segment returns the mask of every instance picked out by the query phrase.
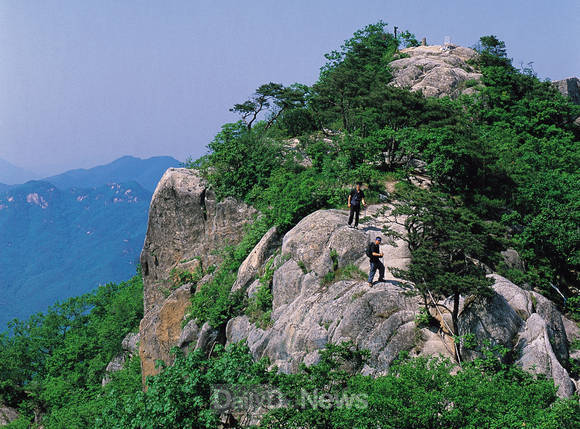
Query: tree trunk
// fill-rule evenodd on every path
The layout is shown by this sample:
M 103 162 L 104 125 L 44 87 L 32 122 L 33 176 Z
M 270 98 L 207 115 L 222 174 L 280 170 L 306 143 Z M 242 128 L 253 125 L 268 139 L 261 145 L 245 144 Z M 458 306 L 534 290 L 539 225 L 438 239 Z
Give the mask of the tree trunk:
M 458 328 L 458 317 L 459 307 L 460 295 L 459 290 L 455 287 L 453 297 L 453 305 L 452 316 L 453 332 L 454 336 L 458 336 L 459 333 Z M 457 343 L 455 343 L 455 348 L 456 356 L 459 363 L 461 360 L 460 352 Z

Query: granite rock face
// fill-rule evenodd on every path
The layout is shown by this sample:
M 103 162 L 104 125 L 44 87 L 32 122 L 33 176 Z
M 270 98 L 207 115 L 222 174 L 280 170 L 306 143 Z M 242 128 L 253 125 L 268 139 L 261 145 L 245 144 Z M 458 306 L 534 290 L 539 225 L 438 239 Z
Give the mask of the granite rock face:
M 301 363 L 312 364 L 318 362 L 320 350 L 328 343 L 351 341 L 359 347 L 370 350 L 370 359 L 364 370 L 364 374 L 380 374 L 385 372 L 401 351 L 408 351 L 413 355 L 440 355 L 454 359 L 454 344 L 442 321 L 441 329 L 418 327 L 415 321 L 422 305 L 421 299 L 409 293 L 409 289 L 387 272 L 388 281 L 369 286 L 360 273 L 348 279 L 338 278 L 330 282 L 324 280 L 327 273 L 354 265 L 365 273 L 369 267 L 364 252 L 365 244 L 381 233 L 381 228 L 390 218 L 372 206 L 371 215 L 358 231 L 345 226 L 347 215 L 339 210 L 318 211 L 306 217 L 284 236 L 280 255 L 276 256 L 272 283 L 273 305 L 270 326 L 265 329 L 254 326 L 246 315 L 231 319 L 226 326 L 226 340 L 231 343 L 245 339 L 255 358 L 267 357 L 284 372 L 295 372 Z M 491 345 L 501 345 L 512 351 L 516 363 L 526 369 L 542 373 L 555 380 L 559 396 L 569 396 L 575 391 L 574 382 L 567 372 L 568 348 L 567 329 L 573 331 L 575 327 L 566 325 L 555 305 L 541 295 L 523 289 L 497 274 L 489 274 L 493 281 L 493 294 L 487 298 L 462 297 L 458 325 L 460 335 L 473 334 L 478 343 L 488 340 Z M 385 266 L 403 268 L 410 259 L 406 246 L 382 245 Z M 462 359 L 471 360 L 482 355 L 481 351 L 461 347 Z M 439 316 L 450 324 L 450 315 L 444 312 Z M 452 307 L 448 299 L 443 304 Z
M 153 308 L 160 305 L 165 298 L 163 292 L 167 285 L 170 271 L 183 261 L 189 261 L 199 258 L 203 268 L 220 261 L 220 256 L 213 251 L 221 248 L 227 244 L 235 245 L 240 241 L 244 225 L 251 221 L 256 211 L 252 208 L 229 197 L 218 203 L 214 193 L 195 170 L 182 168 L 170 168 L 162 177 L 151 200 L 147 233 L 140 261 L 143 270 L 144 288 L 144 312 L 148 313 Z
M 472 300 L 464 306 L 459 318 L 459 334 L 464 335 L 472 332 L 480 343 L 486 339 L 492 346 L 501 345 L 512 351 L 516 363 L 525 369 L 544 374 L 554 379 L 560 396 L 569 397 L 575 390 L 575 381 L 571 379 L 567 371 L 569 353 L 568 348 L 569 342 L 565 320 L 551 301 L 539 294 L 525 290 L 496 274 L 492 274 L 494 294 L 489 298 Z M 480 356 L 482 352 L 461 346 L 462 357 L 470 359 Z M 569 326 L 570 335 L 575 335 L 577 328 Z
M 516 363 L 526 370 L 547 375 L 553 379 L 558 388 L 558 395 L 562 397 L 570 397 L 575 391 L 575 384 L 563 366 L 554 352 L 554 348 L 551 343 L 553 336 L 550 334 L 548 325 L 539 313 L 533 313 L 527 321 L 524 330 L 518 335 L 518 342 L 515 347 L 518 357 Z
M 564 96 L 568 96 L 574 104 L 580 104 L 580 80 L 576 77 L 566 78 L 562 80 L 551 82 Z
M 8 425 L 11 422 L 15 420 L 19 417 L 18 411 L 15 409 L 4 405 L 0 403 L 0 426 Z
M 160 359 L 169 364 L 173 363 L 173 358 L 170 351 L 173 346 L 177 345 L 182 333 L 182 328 L 181 326 L 190 305 L 193 284 L 186 284 L 181 286 L 170 294 L 159 307 L 157 307 L 145 314 L 140 324 L 140 333 L 141 339 L 139 351 L 140 355 L 143 381 L 149 375 L 153 375 L 159 373 L 155 366 L 155 362 Z
M 218 202 L 214 193 L 195 170 L 181 168 L 171 168 L 164 174 L 157 187 L 151 201 L 147 234 L 141 256 L 144 286 L 144 316 L 140 324 L 140 353 L 143 379 L 148 375 L 156 374 L 155 361 L 159 359 L 171 364 L 170 349 L 178 343 L 182 333 L 181 325 L 190 302 L 192 285 L 184 285 L 175 290 L 170 279 L 170 273 L 174 268 L 192 270 L 200 266 L 207 267 L 220 261 L 219 252 L 214 252 L 228 245 L 235 245 L 242 239 L 244 226 L 251 221 L 257 212 L 252 208 L 231 198 Z
M 425 96 L 438 97 L 450 96 L 454 98 L 462 94 L 469 94 L 475 92 L 474 87 L 481 78 L 481 74 L 476 72 L 467 62 L 477 56 L 477 52 L 469 48 L 451 45 L 446 46 L 435 45 L 429 46 L 410 47 L 400 51 L 409 57 L 399 59 L 390 63 L 394 78 L 392 85 L 402 88 L 406 88 L 412 91 L 421 91 Z
M 422 300 L 413 290 L 394 276 L 389 268 L 405 268 L 410 261 L 410 254 L 403 240 L 388 245 L 381 231 L 386 226 L 401 232 L 402 227 L 393 222 L 388 204 L 369 206 L 362 215 L 359 230 L 347 227 L 348 213 L 344 210 L 321 210 L 308 215 L 282 237 L 273 229 L 266 234 L 241 265 L 232 290 L 242 290 L 251 297 L 261 283 L 258 279 L 268 266 L 273 272 L 271 284 L 273 298 L 270 324 L 256 326 L 245 314 L 232 318 L 220 330 L 191 321 L 182 327 L 191 295 L 197 291 L 190 284 L 183 285 L 165 297 L 162 292 L 172 268 L 197 258 L 202 265 L 219 262 L 213 251 L 229 241 L 232 245 L 241 238 L 243 225 L 256 213 L 245 205 L 229 201 L 217 203 L 193 171 L 170 170 L 161 182 L 153 200 L 148 234 L 143 252 L 146 312 L 140 327 L 140 353 L 144 377 L 156 373 L 154 363 L 157 358 L 171 364 L 170 348 L 177 345 L 185 351 L 195 348 L 210 352 L 216 343 L 232 343 L 245 340 L 255 358 L 267 357 L 282 371 L 295 372 L 301 363 L 312 364 L 318 362 L 320 350 L 327 344 L 348 341 L 370 351 L 370 358 L 362 373 L 373 375 L 385 373 L 401 351 L 408 351 L 412 355 L 441 355 L 454 360 L 454 344 L 446 325 L 450 324 L 449 313 L 438 314 L 441 326 L 420 327 L 415 320 L 422 307 Z M 489 274 L 494 281 L 492 295 L 487 298 L 462 297 L 458 325 L 460 335 L 473 334 L 479 343 L 485 341 L 508 348 L 514 361 L 526 369 L 543 373 L 555 380 L 561 396 L 570 396 L 576 388 L 567 371 L 569 336 L 580 337 L 579 329 L 562 317 L 553 303 L 534 292 L 525 290 L 496 274 Z M 382 236 L 386 281 L 369 285 L 365 279 L 370 266 L 364 249 L 377 236 Z M 463 359 L 475 359 L 482 352 L 461 346 Z M 440 302 L 450 308 L 449 299 Z
M 253 325 L 245 315 L 229 320 L 226 329 L 226 337 L 229 343 L 245 339 L 256 358 L 266 356 L 283 371 L 296 371 L 300 363 L 314 364 L 318 361 L 319 351 L 328 343 L 350 341 L 371 351 L 371 358 L 365 370 L 368 375 L 386 371 L 401 350 L 409 350 L 420 355 L 425 344 L 432 353 L 448 354 L 444 342 L 428 329 L 417 329 L 414 320 L 420 308 L 420 298 L 411 295 L 387 272 L 388 281 L 369 286 L 365 279 L 368 269 L 368 259 L 365 255 L 366 244 L 381 234 L 382 223 L 387 220 L 379 212 L 379 205 L 368 208 L 369 218 L 362 222 L 359 230 L 347 227 L 347 213 L 339 210 L 320 210 L 306 217 L 284 236 L 280 253 L 274 261 L 275 270 L 272 283 L 273 306 L 271 327 L 264 330 Z M 402 268 L 408 263 L 410 255 L 405 245 L 393 246 L 384 244 L 382 248 L 385 266 Z M 328 273 L 338 273 L 347 266 L 352 270 L 349 278 L 328 281 Z

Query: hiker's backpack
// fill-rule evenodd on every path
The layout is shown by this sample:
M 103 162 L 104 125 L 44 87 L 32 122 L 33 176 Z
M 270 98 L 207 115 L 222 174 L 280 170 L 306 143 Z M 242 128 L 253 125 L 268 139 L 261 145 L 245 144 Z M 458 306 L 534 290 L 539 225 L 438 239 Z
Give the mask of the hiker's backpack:
M 368 258 L 372 257 L 372 243 L 368 243 L 366 250 L 366 254 Z

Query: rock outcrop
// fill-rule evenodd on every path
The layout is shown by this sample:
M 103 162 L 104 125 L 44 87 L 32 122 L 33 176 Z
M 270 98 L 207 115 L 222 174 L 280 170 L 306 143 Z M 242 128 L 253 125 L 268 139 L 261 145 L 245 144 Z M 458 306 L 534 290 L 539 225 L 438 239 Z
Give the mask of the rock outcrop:
M 7 425 L 18 418 L 20 416 L 19 415 L 16 409 L 6 406 L 0 403 L 0 426 L 3 426 Z
M 571 101 L 576 104 L 580 104 L 580 80 L 576 77 L 566 78 L 562 80 L 551 82 L 559 91 L 562 95 L 570 97 Z
M 140 337 L 139 333 L 128 333 L 122 341 L 121 348 L 122 346 L 122 351 L 110 361 L 105 370 L 105 375 L 102 380 L 103 387 L 111 381 L 110 374 L 122 370 L 126 362 L 139 351 L 139 341 Z
M 153 308 L 160 305 L 165 299 L 164 293 L 167 289 L 170 271 L 183 261 L 191 261 L 198 258 L 205 267 L 220 261 L 220 254 L 215 252 L 227 244 L 236 245 L 241 238 L 244 225 L 251 221 L 256 211 L 252 208 L 229 197 L 218 203 L 214 193 L 195 170 L 182 168 L 170 168 L 162 177 L 153 195 L 150 207 L 147 233 L 140 261 L 143 270 L 144 288 L 144 312 L 147 313 Z
M 386 281 L 370 286 L 366 280 L 369 264 L 364 251 L 368 242 L 381 235 L 385 224 L 401 233 L 403 228 L 390 222 L 388 205 L 371 206 L 363 215 L 359 230 L 347 227 L 348 212 L 340 210 L 320 210 L 306 217 L 281 238 L 274 228 L 266 234 L 241 265 L 233 290 L 242 290 L 250 296 L 257 290 L 260 278 L 267 269 L 272 273 L 272 308 L 270 324 L 257 326 L 244 314 L 228 321 L 224 331 L 215 329 L 206 323 L 202 327 L 191 321 L 181 328 L 194 285 L 184 284 L 165 298 L 158 294 L 172 268 L 184 258 L 198 258 L 201 264 L 217 262 L 211 250 L 228 240 L 233 244 L 242 236 L 241 229 L 254 213 L 250 208 L 230 200 L 217 204 L 194 172 L 171 169 L 161 182 L 153 200 L 149 232 L 142 258 L 149 266 L 144 272 L 148 310 L 141 324 L 141 341 L 140 352 L 144 376 L 155 373 L 154 362 L 157 358 L 171 364 L 170 348 L 174 346 L 210 350 L 216 342 L 229 343 L 245 340 L 255 358 L 267 357 L 282 371 L 296 371 L 301 363 L 312 364 L 319 360 L 319 352 L 328 343 L 351 341 L 359 347 L 370 350 L 370 358 L 363 372 L 367 374 L 383 374 L 402 350 L 415 355 L 440 355 L 454 359 L 454 343 L 446 326 L 451 324 L 449 313 L 438 314 L 442 326 L 419 326 L 416 321 L 422 306 L 421 299 L 387 269 Z M 489 274 L 494 281 L 492 296 L 483 300 L 462 296 L 459 319 L 459 335 L 474 334 L 478 342 L 485 340 L 508 348 L 512 359 L 523 368 L 545 374 L 555 380 L 561 396 L 570 396 L 576 388 L 567 371 L 569 335 L 580 336 L 579 328 L 562 317 L 553 303 L 537 293 L 520 288 L 501 276 Z M 404 268 L 410 261 L 409 251 L 402 240 L 390 246 L 383 240 L 384 263 L 388 267 Z M 481 352 L 463 347 L 461 351 L 465 359 L 475 359 Z M 506 254 L 510 261 L 517 265 L 516 255 Z M 202 208 L 201 200 L 214 201 Z
M 497 274 L 492 274 L 494 294 L 490 298 L 470 300 L 464 307 L 459 319 L 459 334 L 464 335 L 469 333 L 474 334 L 479 343 L 488 340 L 491 346 L 501 345 L 512 351 L 515 362 L 525 369 L 553 378 L 560 396 L 569 397 L 575 390 L 575 384 L 565 368 L 568 364 L 568 341 L 564 320 L 554 304 L 540 294 L 524 290 Z M 463 358 L 472 359 L 481 355 L 480 351 L 462 347 L 461 351 Z
M 390 66 L 394 76 L 392 85 L 402 88 L 406 88 L 412 91 L 422 91 L 425 96 L 441 97 L 448 96 L 454 98 L 462 94 L 469 94 L 475 92 L 474 88 L 483 75 L 477 73 L 467 62 L 476 57 L 477 52 L 469 48 L 451 45 L 444 46 L 436 45 L 433 46 L 422 46 L 403 49 L 401 53 L 409 56 L 391 62 Z
M 171 364 L 170 349 L 177 344 L 182 334 L 181 324 L 189 306 L 192 289 L 192 284 L 183 285 L 174 290 L 170 277 L 171 271 L 176 268 L 194 270 L 200 263 L 204 268 L 219 262 L 221 257 L 218 251 L 226 245 L 236 245 L 243 235 L 243 227 L 258 213 L 252 208 L 231 198 L 218 202 L 214 193 L 195 170 L 180 168 L 171 168 L 164 174 L 157 187 L 151 201 L 147 234 L 141 257 L 144 285 L 144 317 L 140 324 L 140 354 L 143 378 L 156 373 L 155 361 L 159 359 Z
M 326 279 L 329 272 L 339 273 L 346 266 L 355 266 L 364 273 L 368 272 L 367 258 L 363 256 L 365 244 L 377 235 L 388 220 L 374 206 L 370 211 L 372 216 L 359 231 L 346 227 L 346 213 L 338 210 L 318 211 L 305 218 L 283 238 L 280 255 L 274 260 L 272 325 L 265 330 L 253 325 L 246 315 L 229 320 L 226 330 L 227 342 L 235 342 L 245 339 L 255 358 L 267 357 L 282 371 L 295 371 L 301 363 L 311 364 L 317 362 L 319 350 L 329 343 L 351 341 L 359 347 L 370 350 L 370 359 L 363 372 L 367 374 L 379 374 L 385 372 L 401 351 L 408 351 L 413 355 L 440 355 L 453 359 L 454 344 L 442 322 L 441 329 L 417 326 L 416 320 L 422 304 L 420 299 L 388 272 L 386 282 L 370 286 L 355 273 L 351 278 Z M 489 341 L 490 345 L 502 345 L 511 351 L 510 356 L 524 369 L 544 374 L 554 379 L 560 396 L 570 396 L 576 389 L 566 369 L 568 362 L 568 342 L 564 320 L 553 303 L 537 293 L 524 290 L 497 274 L 490 274 L 493 281 L 493 294 L 486 299 L 469 297 L 461 300 L 459 322 L 459 335 L 473 334 L 478 342 Z M 409 262 L 409 254 L 403 242 L 396 246 L 383 245 L 385 266 L 402 268 Z M 462 347 L 461 352 L 464 359 L 470 360 L 482 355 L 480 351 Z M 450 325 L 450 315 L 444 312 L 442 318 Z
M 433 354 L 441 353 L 450 357 L 445 341 L 430 329 L 417 327 L 414 321 L 420 307 L 420 298 L 408 294 L 388 271 L 385 277 L 390 280 L 370 287 L 364 278 L 368 270 L 368 259 L 364 255 L 367 242 L 379 235 L 385 218 L 378 213 L 379 206 L 373 206 L 367 213 L 373 215 L 363 223 L 364 227 L 358 230 L 347 228 L 347 212 L 336 210 L 318 211 L 306 217 L 284 236 L 280 254 L 273 263 L 276 268 L 272 285 L 273 299 L 272 326 L 265 330 L 252 325 L 245 315 L 230 320 L 225 331 L 228 343 L 245 339 L 256 359 L 266 356 L 283 371 L 296 371 L 300 363 L 317 363 L 319 350 L 329 343 L 352 341 L 360 347 L 371 350 L 371 358 L 364 370 L 368 375 L 385 371 L 402 350 L 410 350 L 416 354 L 423 354 L 427 348 Z M 402 241 L 396 246 L 382 245 L 386 267 L 404 268 L 409 261 L 410 255 Z M 328 273 L 338 274 L 348 266 L 351 278 L 328 280 Z

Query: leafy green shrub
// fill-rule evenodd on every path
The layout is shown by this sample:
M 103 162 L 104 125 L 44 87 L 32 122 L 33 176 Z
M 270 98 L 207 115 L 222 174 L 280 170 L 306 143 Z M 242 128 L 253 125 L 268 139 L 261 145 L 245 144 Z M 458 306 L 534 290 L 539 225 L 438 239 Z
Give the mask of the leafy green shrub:
M 580 322 L 580 297 L 578 296 L 573 296 L 569 298 L 568 297 L 566 304 L 567 315 L 577 322 Z
M 266 381 L 269 376 L 264 361 L 255 362 L 244 344 L 233 344 L 224 349 L 220 344 L 214 348 L 211 358 L 206 358 L 204 353 L 199 350 L 193 351 L 185 357 L 178 348 L 172 349 L 176 356 L 174 364 L 166 368 L 157 376 L 148 378 L 147 382 L 148 388 L 146 392 L 138 390 L 130 394 L 125 394 L 116 390 L 110 391 L 106 398 L 107 402 L 95 426 L 97 428 L 121 428 L 125 429 L 149 427 L 180 428 L 186 427 L 205 428 L 215 428 L 220 426 L 219 415 L 210 409 L 211 387 L 218 384 L 254 385 Z
M 423 307 L 422 307 L 419 313 L 416 315 L 415 320 L 415 324 L 419 327 L 421 328 L 429 326 L 429 325 L 431 321 L 432 317 L 428 311 Z
M 387 375 L 374 378 L 350 373 L 346 368 L 359 368 L 364 359 L 363 354 L 362 361 L 348 355 L 348 351 L 340 346 L 331 346 L 335 349 L 323 351 L 320 363 L 308 368 L 303 368 L 301 373 L 293 375 L 279 375 L 277 383 L 291 401 L 289 406 L 270 411 L 262 421 L 263 427 L 276 428 L 322 427 L 338 428 L 373 427 L 380 421 L 381 427 L 397 429 L 432 427 L 458 428 L 469 427 L 488 427 L 519 428 L 523 426 L 549 428 L 572 428 L 579 423 L 580 408 L 576 399 L 561 400 L 555 395 L 556 389 L 551 381 L 533 376 L 515 367 L 506 366 L 498 371 L 490 371 L 497 366 L 490 363 L 482 364 L 477 362 L 452 375 L 453 365 L 448 361 L 435 358 L 410 358 L 405 354 L 391 366 Z
M 56 428 L 85 427 L 90 426 L 100 411 L 101 381 L 110 360 L 121 351 L 121 341 L 126 334 L 136 330 L 143 315 L 143 287 L 141 275 L 139 274 L 125 282 L 100 286 L 96 291 L 55 304 L 44 314 L 35 314 L 26 321 L 15 321 L 11 323 L 9 332 L 0 335 L 0 401 L 18 408 L 22 415 L 15 427 L 33 418 L 35 410 L 44 410 L 43 424 L 47 427 Z
M 343 267 L 337 267 L 336 271 L 331 271 L 326 274 L 322 277 L 321 284 L 325 286 L 335 282 L 349 280 L 354 280 L 361 281 L 367 279 L 367 274 L 364 272 L 357 266 L 353 264 L 348 264 Z
M 170 272 L 169 277 L 173 284 L 173 288 L 178 288 L 178 287 L 188 283 L 195 284 L 204 276 L 204 272 L 201 266 L 198 266 L 193 272 L 186 270 L 180 270 L 174 267 Z
M 270 285 L 268 284 L 260 284 L 255 295 L 249 299 L 245 314 L 248 316 L 251 323 L 255 323 L 259 328 L 266 329 L 271 323 L 270 317 L 272 309 L 272 302 L 273 298 Z

